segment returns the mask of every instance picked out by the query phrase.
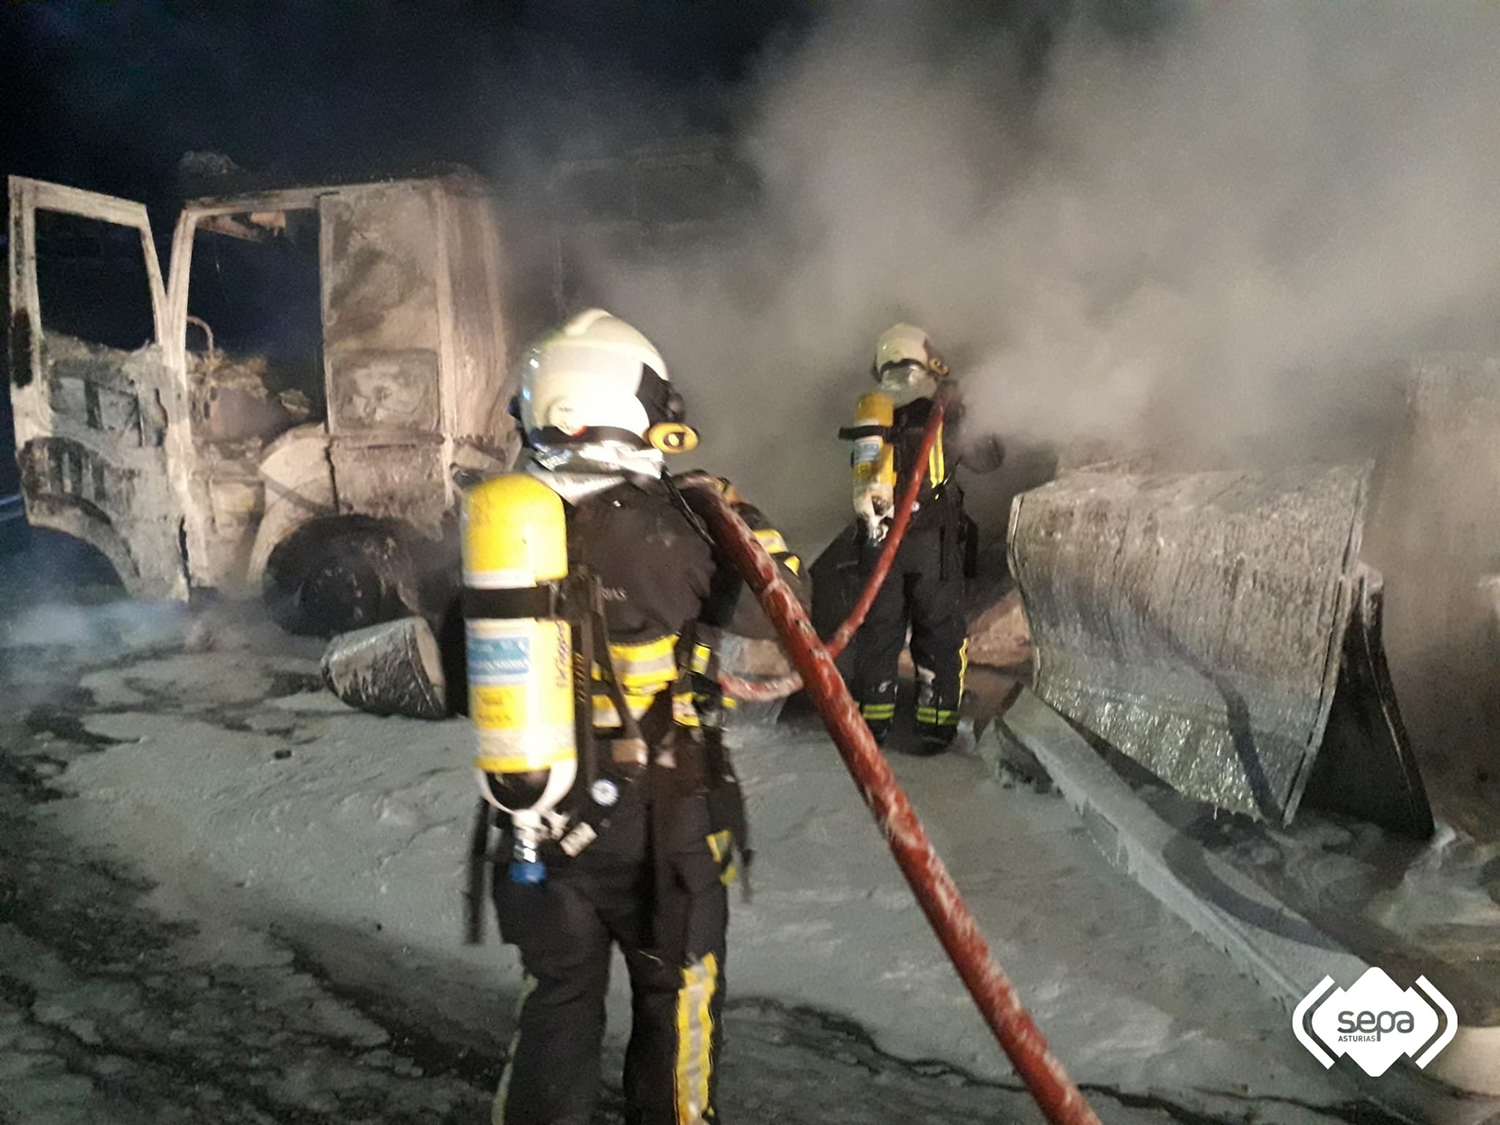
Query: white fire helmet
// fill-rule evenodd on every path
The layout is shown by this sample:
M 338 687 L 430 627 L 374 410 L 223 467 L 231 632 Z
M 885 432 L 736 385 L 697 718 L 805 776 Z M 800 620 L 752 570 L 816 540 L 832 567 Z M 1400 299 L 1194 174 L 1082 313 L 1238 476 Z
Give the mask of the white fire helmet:
M 683 423 L 684 410 L 680 396 L 671 388 L 663 358 L 642 332 L 603 310 L 589 308 L 533 344 L 522 358 L 519 393 L 511 408 L 521 424 L 525 441 L 543 460 L 591 462 L 603 466 L 641 470 L 660 466 L 662 453 L 686 452 L 697 445 L 697 434 Z
M 874 379 L 887 390 L 898 391 L 917 386 L 925 379 L 942 377 L 948 373 L 948 367 L 933 347 L 926 332 L 918 326 L 899 322 L 885 331 L 878 340 L 873 367 Z

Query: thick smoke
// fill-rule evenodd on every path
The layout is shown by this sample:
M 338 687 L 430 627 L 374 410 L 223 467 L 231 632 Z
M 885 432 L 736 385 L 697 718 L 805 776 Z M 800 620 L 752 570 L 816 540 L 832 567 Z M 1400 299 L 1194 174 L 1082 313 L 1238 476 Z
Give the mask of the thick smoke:
M 846 518 L 845 451 L 832 435 L 865 382 L 873 336 L 897 316 L 921 322 L 957 359 L 980 421 L 1012 440 L 1168 447 L 1211 461 L 1364 455 L 1377 448 L 1399 405 L 1399 361 L 1422 349 L 1487 341 L 1500 279 L 1500 67 L 1500 12 L 1492 8 L 1327 3 L 1320 5 L 1198 5 L 1146 34 L 1118 35 L 1079 18 L 1058 37 L 1041 84 L 1031 84 L 1013 35 L 940 22 L 937 6 L 860 6 L 834 14 L 792 53 L 767 60 L 745 144 L 764 181 L 760 208 L 736 235 L 652 269 L 604 266 L 608 304 L 658 337 L 707 435 L 705 459 L 793 511 L 780 517 L 807 534 L 829 534 Z

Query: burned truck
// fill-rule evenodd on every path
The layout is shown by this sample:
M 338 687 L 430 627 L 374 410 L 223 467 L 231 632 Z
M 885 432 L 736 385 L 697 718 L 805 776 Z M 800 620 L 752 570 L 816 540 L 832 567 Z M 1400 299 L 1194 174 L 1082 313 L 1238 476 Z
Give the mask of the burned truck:
M 106 556 L 133 597 L 181 599 L 200 589 L 265 599 L 277 620 L 293 630 L 329 634 L 422 609 L 427 579 L 449 587 L 457 501 L 464 480 L 506 469 L 514 459 L 500 237 L 493 197 L 477 176 L 453 174 L 430 178 L 269 191 L 192 201 L 179 213 L 164 274 L 144 205 L 19 176 L 10 178 L 9 347 L 16 448 L 28 521 L 84 540 Z M 131 291 L 101 294 L 55 250 L 82 236 L 120 263 Z

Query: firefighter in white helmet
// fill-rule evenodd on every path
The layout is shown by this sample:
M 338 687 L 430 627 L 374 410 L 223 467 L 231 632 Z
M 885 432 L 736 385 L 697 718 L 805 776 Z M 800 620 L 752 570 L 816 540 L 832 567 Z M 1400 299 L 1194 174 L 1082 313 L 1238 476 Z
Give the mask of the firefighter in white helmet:
M 697 444 L 660 353 L 640 331 L 601 309 L 582 312 L 532 346 L 521 360 L 519 393 L 512 405 L 528 452 L 524 469 L 565 501 L 568 565 L 588 568 L 601 580 L 610 664 L 622 694 L 611 694 L 595 674 L 592 745 L 619 746 L 622 701 L 645 743 L 644 761 L 622 771 L 605 755 L 559 806 L 557 839 L 543 843 L 536 865 L 545 878 L 497 863 L 494 888 L 503 939 L 518 946 L 526 976 L 516 1042 L 495 1102 L 496 1125 L 558 1125 L 591 1121 L 596 1104 L 608 974 L 614 944 L 622 949 L 633 989 L 633 1022 L 623 1085 L 629 1122 L 652 1125 L 714 1122 L 729 882 L 748 857 L 742 800 L 720 736 L 714 643 L 721 629 L 756 638 L 774 635 L 759 608 L 724 564 L 693 510 L 698 489 L 679 488 L 663 468 L 665 454 L 690 450 Z M 777 552 L 794 583 L 801 564 L 782 547 Z M 754 508 L 739 504 L 741 515 L 774 537 Z
M 910 648 L 919 683 L 916 705 L 917 753 L 935 754 L 947 749 L 956 734 L 966 669 L 965 581 L 974 571 L 977 530 L 964 511 L 962 490 L 954 476 L 960 462 L 984 473 L 999 467 L 1004 455 L 1000 442 L 991 435 L 964 437 L 963 407 L 950 383 L 944 420 L 925 466 L 915 465 L 938 384 L 950 378 L 949 367 L 921 327 L 901 322 L 886 330 L 877 341 L 872 373 L 885 395 L 864 396 L 855 426 L 840 433 L 856 441 L 856 509 L 862 579 L 872 570 L 894 515 L 890 501 L 901 493 L 911 472 L 927 470 L 912 519 L 889 574 L 853 642 L 851 689 L 872 732 L 883 743 L 893 724 L 896 707 L 899 658 L 910 628 Z M 885 444 L 888 481 L 878 490 L 879 472 L 860 473 L 859 445 L 874 446 L 877 439 Z M 884 400 L 884 419 L 871 409 L 871 399 Z M 894 407 L 888 396 L 908 400 Z

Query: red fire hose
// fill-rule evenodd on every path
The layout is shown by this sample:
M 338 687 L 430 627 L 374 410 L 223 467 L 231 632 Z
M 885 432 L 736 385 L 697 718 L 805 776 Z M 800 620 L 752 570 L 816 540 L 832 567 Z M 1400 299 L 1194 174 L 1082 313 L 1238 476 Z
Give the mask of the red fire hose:
M 1099 1119 L 1054 1056 L 999 965 L 995 961 L 974 919 L 872 737 L 831 658 L 794 595 L 751 530 L 715 490 L 705 489 L 711 499 L 705 513 L 710 532 L 762 603 L 801 676 L 861 794 L 877 820 L 908 883 L 980 1011 L 1048 1121 L 1055 1125 L 1100 1125 Z
M 894 518 L 875 566 L 851 612 L 825 646 L 830 657 L 836 660 L 863 623 L 893 564 L 895 556 L 910 524 L 922 483 L 926 476 L 932 450 L 939 434 L 946 409 L 946 397 L 940 392 L 934 397 L 915 464 L 896 506 Z M 738 700 L 760 702 L 780 699 L 802 689 L 804 681 L 796 674 L 763 681 L 752 681 L 722 672 L 718 682 L 726 692 Z

